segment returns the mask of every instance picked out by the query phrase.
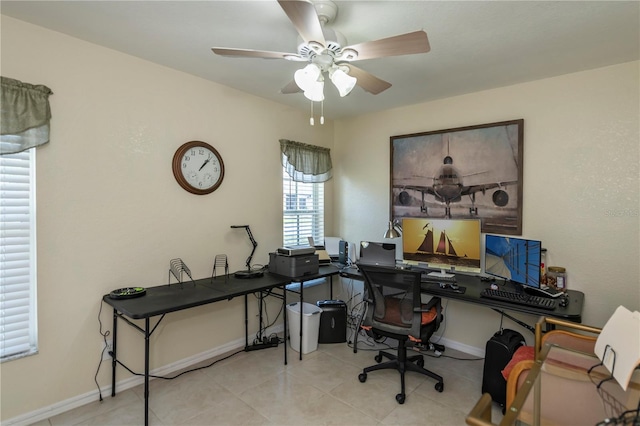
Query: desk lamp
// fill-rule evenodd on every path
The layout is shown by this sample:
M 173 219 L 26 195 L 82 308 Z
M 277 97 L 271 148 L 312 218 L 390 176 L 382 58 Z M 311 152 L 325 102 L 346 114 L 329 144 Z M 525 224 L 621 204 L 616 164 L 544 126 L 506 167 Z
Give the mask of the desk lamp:
M 251 232 L 249 225 L 232 225 L 231 228 L 245 228 L 252 244 L 253 248 L 249 256 L 246 261 L 247 270 L 243 271 L 238 271 L 234 273 L 235 277 L 244 279 L 251 278 L 255 278 L 263 276 L 263 270 L 251 270 L 251 261 L 256 248 L 257 244 Z
M 394 220 L 393 222 L 389 220 L 388 227 L 388 228 L 383 237 L 384 238 L 389 239 L 398 238 L 402 236 L 402 229 L 398 221 Z

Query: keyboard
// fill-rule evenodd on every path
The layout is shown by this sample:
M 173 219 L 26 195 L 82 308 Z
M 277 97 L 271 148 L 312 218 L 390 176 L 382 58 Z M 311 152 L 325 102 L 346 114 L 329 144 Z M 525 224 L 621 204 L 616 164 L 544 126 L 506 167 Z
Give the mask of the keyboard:
M 522 293 L 516 293 L 511 291 L 497 290 L 486 288 L 479 294 L 483 297 L 495 300 L 537 308 L 549 310 L 555 309 L 556 305 L 556 300 Z

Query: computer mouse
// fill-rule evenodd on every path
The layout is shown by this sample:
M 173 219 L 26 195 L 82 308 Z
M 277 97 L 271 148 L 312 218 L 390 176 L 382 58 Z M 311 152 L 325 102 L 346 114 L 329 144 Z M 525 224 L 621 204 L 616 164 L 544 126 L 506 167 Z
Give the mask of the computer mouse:
M 568 296 L 562 296 L 559 301 L 559 306 L 562 307 L 567 307 L 569 303 L 569 299 Z

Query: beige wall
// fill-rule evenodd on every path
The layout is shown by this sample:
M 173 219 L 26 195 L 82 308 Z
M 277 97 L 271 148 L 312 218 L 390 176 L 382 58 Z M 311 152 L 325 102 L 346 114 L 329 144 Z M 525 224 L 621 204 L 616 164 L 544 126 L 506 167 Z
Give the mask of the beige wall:
M 390 136 L 524 118 L 524 167 L 523 236 L 542 240 L 549 253 L 548 264 L 566 266 L 569 276 L 569 287 L 586 293 L 583 322 L 601 327 L 617 307 L 622 304 L 633 310 L 640 310 L 640 213 L 639 62 L 629 63 L 396 109 L 337 122 L 333 154 L 341 160 L 335 174 L 337 232 L 350 241 L 380 239 L 389 217 L 389 190 Z M 499 328 L 500 316 L 492 310 L 451 302 L 447 311 L 447 325 L 445 338 L 477 348 L 483 348 L 488 338 Z
M 282 197 L 279 139 L 284 138 L 331 147 L 334 124 L 310 127 L 307 114 L 188 75 L 2 16 L 2 75 L 27 82 L 48 85 L 54 92 L 50 99 L 52 108 L 51 143 L 37 150 L 38 314 L 39 355 L 1 364 L 2 421 L 91 392 L 98 393 L 93 378 L 98 365 L 101 340 L 98 321 L 102 295 L 115 288 L 137 285 L 148 287 L 167 283 L 170 258 L 182 258 L 197 278 L 210 276 L 215 254 L 228 254 L 231 270 L 242 269 L 251 248 L 246 231 L 229 229 L 232 224 L 249 224 L 258 243 L 254 263 L 267 264 L 269 252 L 281 245 Z M 153 335 L 152 367 L 163 366 L 244 337 L 242 299 L 234 300 L 167 316 Z M 221 187 L 211 195 L 197 197 L 178 187 L 171 170 L 172 156 L 181 143 L 201 139 L 213 145 L 223 157 L 226 173 Z M 142 338 L 127 327 L 121 327 L 123 339 L 132 344 L 121 345 L 122 355 L 141 371 Z M 103 330 L 111 329 L 111 312 L 105 305 L 102 312 Z M 107 362 L 98 377 L 102 386 L 110 385 Z M 332 184 L 328 184 L 327 210 L 331 212 Z M 129 376 L 119 372 L 119 380 Z M 331 230 L 331 215 L 326 229 Z
M 552 262 L 568 267 L 571 287 L 586 292 L 585 322 L 601 325 L 619 303 L 639 310 L 639 223 L 638 62 L 478 93 L 311 127 L 305 113 L 3 16 L 2 21 L 2 75 L 52 88 L 52 142 L 37 152 L 39 355 L 0 364 L 2 421 L 59 406 L 96 391 L 93 381 L 101 341 L 98 324 L 101 296 L 113 288 L 131 285 L 151 286 L 166 283 L 169 258 L 181 257 L 198 277 L 209 276 L 214 255 L 226 252 L 234 270 L 242 267 L 250 248 L 246 234 L 228 229 L 231 224 L 250 224 L 259 244 L 254 261 L 266 263 L 268 252 L 280 244 L 281 213 L 278 138 L 286 138 L 331 147 L 337 177 L 328 185 L 327 232 L 354 241 L 379 238 L 388 218 L 389 136 L 520 118 L 525 118 L 524 235 L 541 238 L 550 251 Z M 240 299 L 167 316 L 153 336 L 152 366 L 160 367 L 233 342 L 243 336 Z M 190 195 L 177 186 L 170 170 L 172 154 L 183 141 L 203 139 L 218 149 L 226 165 L 225 181 L 215 193 L 202 197 Z M 499 323 L 498 315 L 486 309 L 449 303 L 445 338 L 480 350 Z M 140 370 L 141 346 L 139 335 L 122 326 L 124 355 Z M 98 378 L 102 387 L 110 384 L 105 363 Z M 101 312 L 104 330 L 111 328 L 109 309 Z

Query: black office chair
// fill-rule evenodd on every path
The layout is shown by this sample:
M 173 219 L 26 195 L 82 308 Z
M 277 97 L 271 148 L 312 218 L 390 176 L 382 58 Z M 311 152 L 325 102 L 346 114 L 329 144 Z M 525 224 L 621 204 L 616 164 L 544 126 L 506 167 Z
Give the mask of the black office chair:
M 364 368 L 358 379 L 364 383 L 369 372 L 384 369 L 398 369 L 401 377 L 401 391 L 396 396 L 397 403 L 405 403 L 405 371 L 414 371 L 437 380 L 435 389 L 442 393 L 444 386 L 442 377 L 424 368 L 424 360 L 423 355 L 407 356 L 407 343 L 411 341 L 417 343 L 428 343 L 430 337 L 438 329 L 441 319 L 441 298 L 433 297 L 425 306 L 420 301 L 420 272 L 386 267 L 359 264 L 358 266 L 365 280 L 367 307 L 362 327 L 374 336 L 383 336 L 396 339 L 398 343 L 397 355 L 382 351 L 374 358 L 379 364 Z M 384 356 L 392 361 L 380 363 Z

